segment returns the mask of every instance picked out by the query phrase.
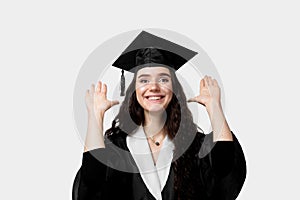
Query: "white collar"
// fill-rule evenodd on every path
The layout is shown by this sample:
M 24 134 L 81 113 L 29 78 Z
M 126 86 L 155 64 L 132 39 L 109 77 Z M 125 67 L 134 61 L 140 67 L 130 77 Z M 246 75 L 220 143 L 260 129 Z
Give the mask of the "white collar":
M 142 126 L 140 126 L 130 135 L 126 139 L 127 145 L 136 163 L 142 178 L 145 184 L 150 192 L 156 199 L 161 200 L 162 198 L 161 193 L 167 181 L 173 156 L 174 144 L 167 135 L 163 141 L 161 149 L 155 167 L 148 142 Z

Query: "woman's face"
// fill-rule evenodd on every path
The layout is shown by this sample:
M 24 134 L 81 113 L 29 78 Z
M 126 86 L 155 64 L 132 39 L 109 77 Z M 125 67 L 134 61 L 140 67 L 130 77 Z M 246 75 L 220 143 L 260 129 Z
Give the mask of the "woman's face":
M 146 67 L 141 69 L 137 72 L 136 79 L 136 92 L 137 100 L 144 110 L 154 112 L 165 110 L 172 98 L 173 92 L 171 75 L 169 69 L 164 67 Z

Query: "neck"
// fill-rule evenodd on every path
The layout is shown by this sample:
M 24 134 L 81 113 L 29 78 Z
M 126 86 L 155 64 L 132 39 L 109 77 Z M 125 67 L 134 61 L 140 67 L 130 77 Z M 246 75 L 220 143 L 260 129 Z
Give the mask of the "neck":
M 153 137 L 151 136 L 159 137 L 160 134 L 165 135 L 164 131 L 163 130 L 166 119 L 166 113 L 165 111 L 159 112 L 152 112 L 144 111 L 145 119 L 144 130 L 146 134 L 147 137 Z

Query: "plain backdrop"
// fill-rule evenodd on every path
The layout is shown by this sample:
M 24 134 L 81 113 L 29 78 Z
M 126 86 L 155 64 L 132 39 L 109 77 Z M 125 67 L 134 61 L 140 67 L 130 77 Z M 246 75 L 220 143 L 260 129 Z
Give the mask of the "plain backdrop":
M 299 83 L 298 74 L 300 65 L 299 56 L 300 35 L 299 24 L 300 13 L 297 1 L 268 1 L 264 0 L 240 1 L 176 1 L 172 0 L 134 1 L 16 1 L 12 0 L 0 2 L 0 83 L 1 101 L 0 108 L 1 126 L 0 151 L 1 155 L 0 176 L 1 199 L 71 199 L 71 190 L 74 177 L 81 164 L 83 146 L 76 130 L 73 115 L 73 92 L 76 79 L 82 65 L 91 52 L 105 41 L 123 32 L 143 28 L 155 28 L 168 29 L 183 34 L 199 44 L 213 61 L 221 77 L 226 98 L 226 115 L 230 126 L 237 136 L 245 153 L 248 169 L 247 178 L 238 200 L 265 199 L 299 199 L 298 183 L 299 177 L 299 127 Z

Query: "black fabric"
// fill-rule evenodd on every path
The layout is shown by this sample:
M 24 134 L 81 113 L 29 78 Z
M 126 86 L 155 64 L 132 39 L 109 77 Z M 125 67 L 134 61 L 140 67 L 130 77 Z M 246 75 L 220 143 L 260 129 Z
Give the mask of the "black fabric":
M 126 134 L 120 134 L 109 140 L 106 139 L 106 148 L 98 149 L 83 153 L 82 165 L 75 178 L 73 186 L 73 200 L 104 200 L 108 199 L 112 200 L 116 199 L 141 200 L 153 200 L 155 199 L 148 190 L 139 173 L 134 173 L 119 171 L 105 165 L 98 161 L 97 157 L 103 159 L 112 166 L 121 166 L 125 169 L 137 169 L 136 165 L 130 154 L 124 154 L 120 149 L 129 151 L 126 144 Z M 244 155 L 240 145 L 234 135 L 234 142 L 229 142 L 221 141 L 213 143 L 214 147 L 205 157 L 199 157 L 200 154 L 195 155 L 195 159 L 190 161 L 194 163 L 193 173 L 198 181 L 190 184 L 195 184 L 198 188 L 194 196 L 185 199 L 218 200 L 234 200 L 238 195 L 244 182 L 246 174 L 246 164 Z M 162 192 L 162 200 L 173 200 L 177 199 L 174 188 L 174 172 L 172 163 L 167 182 Z M 202 134 L 202 137 L 208 137 L 212 138 L 211 134 L 207 135 Z

